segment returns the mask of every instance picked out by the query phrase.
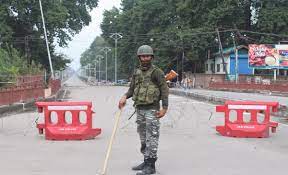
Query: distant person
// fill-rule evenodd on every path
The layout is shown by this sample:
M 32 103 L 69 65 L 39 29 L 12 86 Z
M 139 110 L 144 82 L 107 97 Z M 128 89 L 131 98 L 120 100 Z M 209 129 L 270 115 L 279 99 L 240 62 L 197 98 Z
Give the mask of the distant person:
M 190 89 L 192 88 L 192 83 L 193 83 L 192 79 L 188 78 L 187 81 L 187 88 Z
M 149 45 L 144 45 L 138 48 L 137 55 L 140 62 L 140 67 L 136 69 L 135 73 L 133 74 L 128 92 L 120 99 L 119 104 L 119 108 L 122 109 L 126 103 L 126 99 L 131 97 L 134 102 L 134 106 L 137 112 L 137 132 L 139 133 L 141 144 L 140 150 L 144 157 L 144 162 L 139 165 L 131 168 L 132 170 L 139 171 L 136 175 L 148 175 L 156 173 L 155 167 L 155 163 L 157 159 L 158 142 L 159 140 L 160 118 L 164 117 L 167 111 L 168 107 L 168 99 L 169 89 L 167 85 L 163 71 L 159 68 L 153 65 L 152 61 L 154 57 L 153 49 Z M 162 108 L 160 108 L 160 100 L 162 100 Z
M 181 82 L 182 88 L 187 89 L 188 87 L 188 78 L 183 78 Z

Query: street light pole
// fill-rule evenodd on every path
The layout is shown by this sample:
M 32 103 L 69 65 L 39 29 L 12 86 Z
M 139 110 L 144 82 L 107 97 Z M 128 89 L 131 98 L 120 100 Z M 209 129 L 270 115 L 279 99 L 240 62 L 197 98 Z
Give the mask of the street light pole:
M 90 69 L 91 67 L 89 63 L 88 65 L 88 78 L 89 78 L 91 74 L 91 70 Z
M 39 0 L 39 3 L 41 14 L 43 26 L 45 39 L 46 41 L 47 52 L 49 61 L 50 69 L 52 75 L 52 79 L 54 79 L 54 75 L 53 66 L 52 64 L 50 52 L 48 39 L 47 37 L 47 33 L 46 29 L 44 16 L 42 7 L 42 3 L 41 0 Z
M 88 74 L 88 65 L 86 65 L 85 68 L 85 78 L 89 76 L 87 76 Z
M 101 59 L 103 59 L 103 56 L 101 55 L 97 55 L 96 58 L 98 62 L 99 66 L 99 83 L 101 80 Z
M 111 49 L 110 47 L 105 47 L 102 49 L 105 53 L 105 58 L 106 56 L 105 65 L 106 63 L 105 68 L 105 79 L 107 83 L 107 59 L 108 59 L 107 55 L 109 51 L 110 53 Z
M 119 33 L 113 33 L 109 36 L 115 40 L 115 83 L 117 83 L 117 44 L 118 40 L 122 38 L 123 36 Z
M 89 64 L 85 66 L 85 76 L 88 77 L 89 77 Z
M 97 80 L 97 64 L 98 60 L 95 60 L 95 80 Z
M 100 57 L 98 62 L 99 64 L 99 82 L 101 82 L 101 58 Z

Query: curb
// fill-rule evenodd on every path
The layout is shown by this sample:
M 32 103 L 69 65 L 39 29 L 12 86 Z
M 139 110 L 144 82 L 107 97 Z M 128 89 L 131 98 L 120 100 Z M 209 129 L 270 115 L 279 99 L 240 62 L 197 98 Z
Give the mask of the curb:
M 226 103 L 224 102 L 230 99 L 227 99 L 218 97 L 208 96 L 200 94 L 188 92 L 182 91 L 171 89 L 170 88 L 169 93 L 180 96 L 185 97 L 186 97 L 200 101 L 209 102 L 215 104 L 221 104 Z
M 168 91 L 172 94 L 184 97 L 186 97 L 200 101 L 208 102 L 214 104 L 223 104 L 228 100 L 236 100 L 234 99 L 230 99 L 213 96 L 209 96 L 195 93 L 191 92 L 184 91 L 172 89 L 171 89 Z M 278 112 L 274 113 L 271 114 L 274 116 L 288 119 L 288 106 L 282 105 L 280 105 L 278 109 Z M 239 101 L 244 101 L 240 99 L 239 99 Z
M 288 97 L 288 92 L 280 92 L 276 91 L 264 90 L 256 90 L 244 89 L 240 90 L 234 89 L 223 88 L 217 89 L 211 88 L 207 88 L 208 90 L 217 91 L 227 91 L 232 92 L 247 93 L 253 93 L 264 94 L 268 94 L 274 96 Z

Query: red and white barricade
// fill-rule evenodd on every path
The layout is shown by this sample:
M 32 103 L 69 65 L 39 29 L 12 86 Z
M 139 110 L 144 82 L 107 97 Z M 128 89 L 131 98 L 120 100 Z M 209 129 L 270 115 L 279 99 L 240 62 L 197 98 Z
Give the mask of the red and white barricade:
M 44 112 L 44 123 L 37 124 L 37 128 L 39 129 L 39 133 L 41 134 L 45 133 L 45 138 L 48 140 L 82 140 L 91 139 L 95 137 L 101 133 L 101 128 L 92 128 L 92 116 L 94 112 L 92 110 L 92 102 L 36 102 L 36 106 L 37 106 L 40 113 Z M 80 113 L 86 114 L 86 118 L 85 123 L 80 121 Z M 66 117 L 69 112 L 72 117 L 72 122 L 68 123 Z M 56 113 L 57 122 L 52 122 L 52 113 Z
M 230 101 L 226 101 L 223 106 L 216 106 L 216 112 L 224 112 L 225 116 L 225 126 L 216 126 L 216 130 L 223 136 L 237 137 L 260 138 L 269 137 L 269 128 L 275 134 L 278 123 L 270 121 L 270 116 L 271 112 L 277 112 L 279 104 L 278 102 L 264 102 Z M 237 118 L 234 122 L 230 121 L 230 111 L 236 111 L 237 115 Z M 244 120 L 244 112 L 250 112 L 250 121 L 246 122 Z M 258 121 L 257 116 L 260 112 L 264 114 L 264 118 L 263 122 Z

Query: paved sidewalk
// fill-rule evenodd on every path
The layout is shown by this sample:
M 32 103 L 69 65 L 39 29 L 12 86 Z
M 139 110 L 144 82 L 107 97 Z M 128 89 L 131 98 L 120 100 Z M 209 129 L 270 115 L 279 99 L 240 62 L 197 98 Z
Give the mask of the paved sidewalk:
M 190 97 L 191 98 L 199 100 L 209 101 L 213 103 L 223 104 L 226 100 L 230 100 L 251 101 L 272 101 L 279 102 L 280 104 L 280 108 L 278 114 L 277 112 L 277 116 L 286 117 L 288 118 L 288 97 L 274 96 L 267 94 L 248 93 L 224 91 L 220 91 L 201 89 L 189 89 L 177 88 L 173 88 L 169 90 L 171 94 L 172 94 Z

